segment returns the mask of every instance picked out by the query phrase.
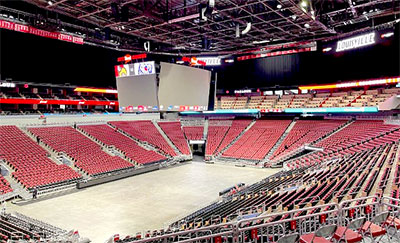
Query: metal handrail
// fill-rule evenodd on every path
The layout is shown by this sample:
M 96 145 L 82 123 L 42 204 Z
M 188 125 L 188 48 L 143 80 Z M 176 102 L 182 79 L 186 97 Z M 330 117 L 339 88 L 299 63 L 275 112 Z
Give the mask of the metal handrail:
M 161 241 L 168 242 L 168 239 L 181 237 L 186 239 L 177 241 L 186 243 L 193 242 L 197 242 L 203 240 L 209 240 L 214 243 L 214 237 L 231 236 L 234 242 L 238 242 L 243 233 L 256 229 L 271 227 L 281 227 L 283 235 L 285 232 L 284 224 L 293 221 L 298 221 L 304 224 L 308 223 L 319 225 L 324 224 L 318 221 L 318 218 L 324 215 L 332 215 L 331 220 L 339 225 L 346 225 L 346 213 L 351 209 L 361 209 L 372 205 L 374 214 L 382 212 L 384 206 L 394 209 L 399 210 L 400 206 L 395 205 L 390 202 L 396 202 L 400 203 L 400 199 L 386 197 L 368 196 L 370 197 L 365 197 L 344 201 L 339 204 L 335 203 L 325 204 L 316 206 L 293 210 L 285 212 L 274 213 L 266 215 L 261 215 L 253 218 L 238 220 L 240 221 L 224 223 L 202 227 L 196 229 L 184 230 L 172 233 L 150 237 L 143 239 L 135 239 L 134 241 L 138 243 L 157 241 Z M 290 216 L 278 221 L 268 221 L 268 219 L 273 219 L 279 216 Z M 320 212 L 302 215 L 298 213 L 314 211 L 320 208 Z M 365 203 L 356 205 L 348 205 L 357 201 L 365 201 Z M 207 232 L 207 235 L 197 236 L 197 234 Z M 375 199 L 374 202 L 366 202 L 371 199 Z M 249 225 L 254 222 L 258 223 L 254 225 Z M 301 224 L 299 229 L 301 232 L 302 226 Z

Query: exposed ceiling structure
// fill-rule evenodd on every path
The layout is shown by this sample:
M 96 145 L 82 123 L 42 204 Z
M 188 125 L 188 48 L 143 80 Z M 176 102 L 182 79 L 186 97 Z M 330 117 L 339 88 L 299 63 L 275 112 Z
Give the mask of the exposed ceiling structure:
M 56 28 L 83 34 L 86 40 L 96 43 L 131 50 L 144 51 L 143 44 L 146 40 L 151 42 L 151 50 L 155 52 L 182 53 L 210 53 L 229 54 L 274 44 L 326 39 L 348 34 L 361 29 L 367 29 L 384 24 L 397 22 L 400 17 L 400 0 L 242 0 L 215 0 L 215 6 L 212 7 L 214 1 L 209 0 L 60 0 L 24 0 L 25 4 L 3 4 L 0 8 L 0 12 L 18 10 L 18 16 L 27 15 L 34 24 L 37 18 L 43 19 L 52 26 Z M 206 9 L 206 20 L 199 17 L 202 8 Z M 236 35 L 247 28 L 249 31 L 245 34 Z

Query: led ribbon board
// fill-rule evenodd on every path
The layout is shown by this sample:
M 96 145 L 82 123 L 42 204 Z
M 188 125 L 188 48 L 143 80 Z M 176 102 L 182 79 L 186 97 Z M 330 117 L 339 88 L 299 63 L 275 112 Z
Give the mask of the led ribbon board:
M 86 100 L 57 100 L 29 99 L 9 98 L 3 99 L 5 98 L 0 98 L 0 104 L 37 104 L 50 105 L 48 104 L 57 105 L 84 105 L 103 106 L 107 106 L 105 105 L 114 106 L 118 106 L 119 103 L 116 101 L 108 101 Z
M 35 28 L 31 26 L 23 24 L 16 23 L 0 19 L 0 29 L 6 29 L 24 33 L 27 33 L 39 36 L 53 39 L 57 39 L 63 41 L 71 42 L 77 44 L 84 44 L 84 40 L 82 37 L 65 34 L 57 32 L 52 32 Z
M 339 52 L 354 49 L 361 47 L 370 45 L 375 44 L 376 40 L 375 39 L 375 32 L 371 32 L 373 33 L 370 33 L 354 37 L 342 40 L 337 42 L 337 45 L 336 52 Z
M 117 94 L 118 92 L 117 90 L 109 89 L 90 88 L 80 87 L 78 87 L 73 90 L 76 92 L 80 92 L 97 93 L 108 93 Z
M 285 114 L 286 113 L 371 113 L 378 112 L 378 108 L 376 107 L 334 107 L 330 108 L 288 108 L 284 109 Z
M 400 77 L 394 77 L 392 78 L 377 79 L 367 80 L 357 81 L 342 83 L 333 84 L 321 85 L 301 86 L 299 86 L 300 91 L 301 90 L 318 90 L 335 89 L 346 88 L 355 87 L 372 86 L 389 84 L 393 84 L 400 83 Z

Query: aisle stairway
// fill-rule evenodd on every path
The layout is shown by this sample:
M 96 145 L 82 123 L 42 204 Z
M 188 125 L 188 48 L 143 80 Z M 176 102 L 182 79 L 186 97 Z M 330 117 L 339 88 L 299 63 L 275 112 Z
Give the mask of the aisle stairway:
M 90 177 L 89 175 L 85 173 L 75 166 L 73 162 L 74 160 L 66 154 L 62 152 L 57 153 L 53 151 L 53 149 L 42 141 L 39 144 L 42 148 L 46 150 L 50 155 L 49 159 L 53 160 L 53 161 L 58 164 L 65 164 L 78 173 L 85 179 L 89 179 Z M 24 133 L 35 141 L 36 140 L 36 136 L 32 133 L 25 127 L 24 128 L 20 128 L 20 130 L 24 132 Z M 64 163 L 60 160 L 60 156 L 61 156 L 66 160 L 68 160 L 68 163 Z M 59 161 L 57 162 L 54 161 Z
M 229 145 L 228 145 L 213 157 L 217 158 L 215 159 L 220 159 L 222 154 L 233 145 L 236 141 L 240 139 L 240 137 L 248 131 L 256 122 L 256 120 L 254 120 L 237 136 L 234 140 L 233 139 Z
M 152 121 L 153 125 L 155 126 L 158 131 L 166 141 L 169 145 L 170 146 L 174 149 L 175 153 L 179 156 L 183 155 L 182 154 L 177 148 L 171 141 L 169 138 L 161 128 L 158 124 L 157 121 L 153 120 Z
M 263 161 L 261 162 L 268 162 L 270 157 L 272 156 L 272 155 L 278 148 L 279 147 L 295 125 L 297 120 L 298 119 L 294 119 L 290 125 L 288 127 L 284 133 L 273 147 L 268 153 L 265 157 Z
M 116 130 L 125 136 L 137 142 L 137 144 L 145 149 L 150 150 L 151 150 L 155 151 L 172 160 L 172 156 L 171 156 L 160 150 L 155 147 L 155 146 L 144 141 L 142 141 L 129 134 L 123 130 L 118 128 L 116 128 L 116 126 L 110 123 L 108 123 L 106 124 L 114 129 L 118 129 Z

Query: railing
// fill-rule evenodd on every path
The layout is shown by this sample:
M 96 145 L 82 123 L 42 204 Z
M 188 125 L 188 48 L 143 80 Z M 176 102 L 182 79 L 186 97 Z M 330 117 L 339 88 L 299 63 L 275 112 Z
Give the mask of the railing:
M 316 231 L 320 226 L 334 224 L 340 226 L 347 226 L 352 219 L 365 217 L 368 221 L 381 212 L 389 212 L 391 216 L 400 217 L 400 199 L 396 199 L 389 197 L 385 197 L 379 198 L 375 196 L 371 196 L 345 201 L 339 204 L 335 203 L 326 204 L 289 211 L 256 216 L 231 222 L 205 226 L 193 224 L 191 229 L 187 225 L 174 229 L 168 229 L 164 235 L 159 232 L 138 233 L 136 237 L 130 238 L 130 241 L 139 243 L 150 242 L 207 242 L 211 243 L 218 242 L 231 242 L 235 243 L 242 242 L 273 242 L 285 235 L 294 233 L 307 234 Z M 215 220 L 216 223 L 220 221 Z

